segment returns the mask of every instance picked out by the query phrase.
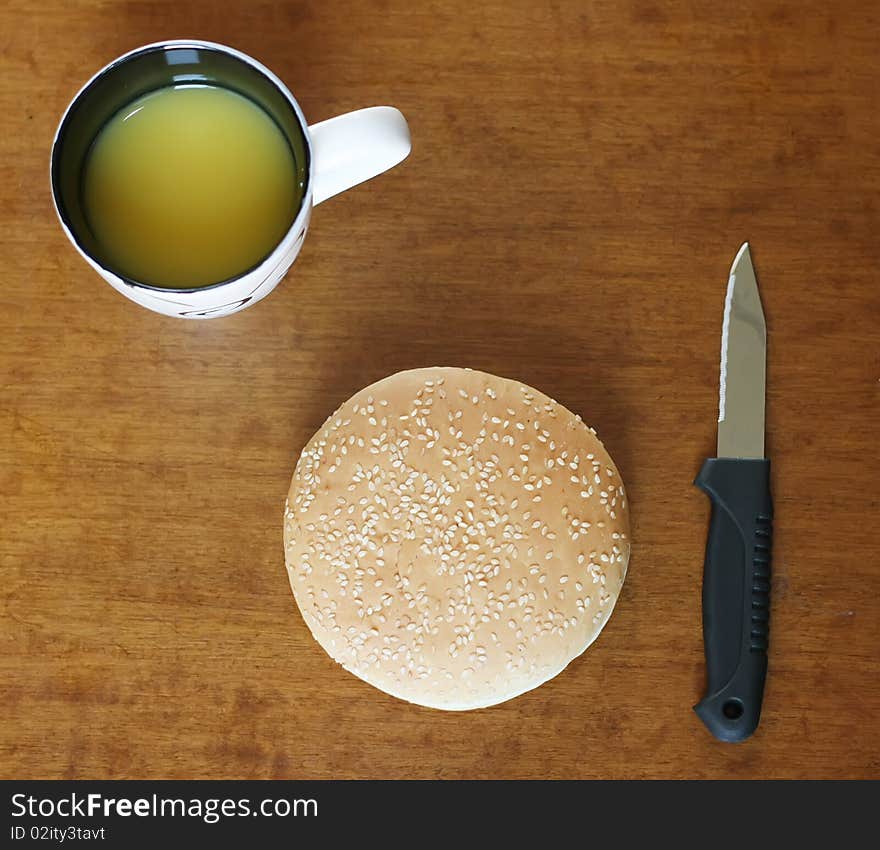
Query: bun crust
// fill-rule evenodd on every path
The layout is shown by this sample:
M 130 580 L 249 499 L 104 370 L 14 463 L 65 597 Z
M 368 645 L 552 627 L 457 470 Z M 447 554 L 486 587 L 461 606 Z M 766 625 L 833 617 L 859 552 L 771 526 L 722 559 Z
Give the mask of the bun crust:
M 304 448 L 295 469 L 284 514 L 285 557 L 290 583 L 300 610 L 315 639 L 343 667 L 384 692 L 414 703 L 446 710 L 476 709 L 508 700 L 556 676 L 594 641 L 612 613 L 626 574 L 630 550 L 627 499 L 618 471 L 596 434 L 567 409 L 540 392 L 518 382 L 472 370 L 436 367 L 397 373 L 359 391 L 330 417 Z

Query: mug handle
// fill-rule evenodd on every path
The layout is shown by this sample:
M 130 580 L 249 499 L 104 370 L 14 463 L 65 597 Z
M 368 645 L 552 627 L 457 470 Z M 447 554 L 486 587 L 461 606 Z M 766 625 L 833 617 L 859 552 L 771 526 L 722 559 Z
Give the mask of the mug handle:
M 343 191 L 380 174 L 401 162 L 411 151 L 410 133 L 406 120 L 400 111 L 390 106 L 378 106 L 350 112 L 316 124 L 309 127 L 314 159 L 313 204 L 318 204 Z

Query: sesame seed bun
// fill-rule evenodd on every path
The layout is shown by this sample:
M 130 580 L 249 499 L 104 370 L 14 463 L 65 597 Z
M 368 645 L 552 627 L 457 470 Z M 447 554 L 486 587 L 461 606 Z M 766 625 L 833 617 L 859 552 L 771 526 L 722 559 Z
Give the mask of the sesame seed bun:
M 626 573 L 630 549 L 627 502 L 622 481 L 602 443 L 580 418 L 540 392 L 518 382 L 476 371 L 439 367 L 400 372 L 365 388 L 343 404 L 309 442 L 297 463 L 285 509 L 284 530 L 286 563 L 293 594 L 315 639 L 344 668 L 383 691 L 413 703 L 446 710 L 476 709 L 508 700 L 556 676 L 594 641 L 612 613 Z

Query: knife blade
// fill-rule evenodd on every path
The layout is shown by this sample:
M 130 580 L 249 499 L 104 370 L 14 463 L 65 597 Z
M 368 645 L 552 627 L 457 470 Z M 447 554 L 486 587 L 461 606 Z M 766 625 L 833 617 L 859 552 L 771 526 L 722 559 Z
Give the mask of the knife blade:
M 770 462 L 764 455 L 766 364 L 766 325 L 748 243 L 744 243 L 735 257 L 729 276 L 722 328 L 717 457 L 706 459 L 694 483 L 711 498 L 711 514 L 704 565 L 702 595 L 703 636 L 707 673 L 707 692 L 694 710 L 711 733 L 720 740 L 730 742 L 746 740 L 758 727 L 767 669 L 772 531 L 772 505 L 769 486 Z

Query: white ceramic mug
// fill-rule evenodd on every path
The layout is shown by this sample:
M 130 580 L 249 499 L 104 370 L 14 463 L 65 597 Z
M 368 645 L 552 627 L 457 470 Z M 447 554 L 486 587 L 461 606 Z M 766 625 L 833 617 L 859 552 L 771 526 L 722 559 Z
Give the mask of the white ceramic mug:
M 116 290 L 142 306 L 166 315 L 187 318 L 213 318 L 237 312 L 264 298 L 278 283 L 295 260 L 307 232 L 312 206 L 379 174 L 401 162 L 410 152 L 410 137 L 406 122 L 399 110 L 386 106 L 362 109 L 308 127 L 297 101 L 280 79 L 256 60 L 234 49 L 214 43 L 192 40 L 174 40 L 148 45 L 129 52 L 103 68 L 78 93 L 62 116 L 52 147 L 51 182 L 55 207 L 65 233 L 85 260 Z M 259 103 L 278 123 L 291 145 L 303 191 L 300 207 L 290 228 L 267 257 L 254 267 L 230 279 L 210 285 L 185 289 L 163 288 L 127 278 L 103 261 L 81 208 L 80 187 L 83 167 L 94 136 L 114 113 L 140 95 L 163 85 L 213 83 L 239 90 Z

